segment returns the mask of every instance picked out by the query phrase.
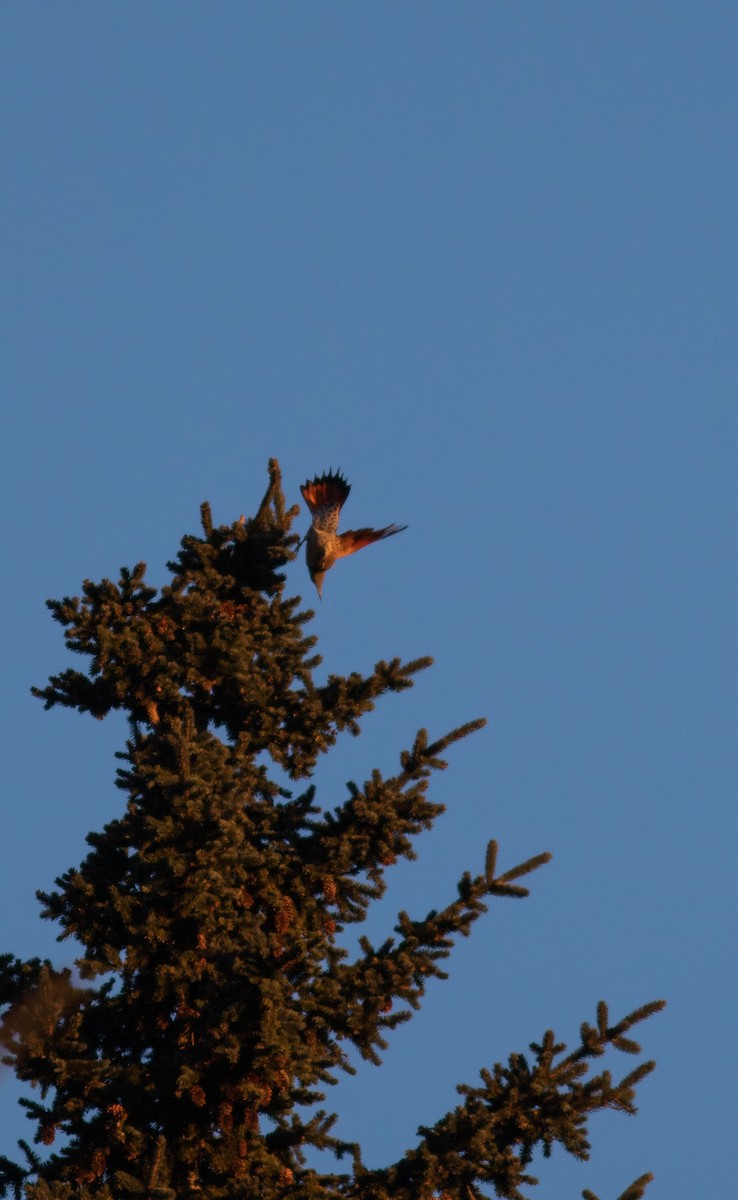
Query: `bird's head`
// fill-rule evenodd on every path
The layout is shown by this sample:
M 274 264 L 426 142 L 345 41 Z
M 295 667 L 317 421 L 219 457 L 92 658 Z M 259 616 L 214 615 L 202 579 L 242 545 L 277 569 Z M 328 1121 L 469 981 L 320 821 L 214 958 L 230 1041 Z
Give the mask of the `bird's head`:
M 326 574 L 325 570 L 322 571 L 310 572 L 311 578 L 317 589 L 319 597 L 322 599 L 322 588 L 324 579 Z

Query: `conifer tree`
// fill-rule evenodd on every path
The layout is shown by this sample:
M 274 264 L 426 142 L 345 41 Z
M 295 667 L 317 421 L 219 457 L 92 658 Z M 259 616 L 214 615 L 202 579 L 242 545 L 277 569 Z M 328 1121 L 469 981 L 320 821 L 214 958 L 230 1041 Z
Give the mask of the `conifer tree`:
M 145 564 L 121 571 L 119 582 L 84 583 L 82 596 L 48 603 L 72 650 L 87 658 L 87 670 L 65 669 L 36 693 L 48 707 L 64 705 L 102 718 L 114 709 L 127 714 L 130 730 L 116 778 L 125 800 L 120 816 L 88 836 L 89 854 L 40 895 L 43 916 L 56 922 L 78 953 L 75 973 L 36 959 L 0 958 L 3 1060 L 35 1091 L 23 1101 L 36 1134 L 18 1162 L 0 1159 L 0 1194 L 39 1200 L 432 1200 L 464 1200 L 493 1195 L 516 1200 L 537 1181 L 528 1173 L 533 1151 L 559 1144 L 578 1158 L 588 1157 L 587 1118 L 604 1107 L 633 1112 L 636 1085 L 654 1066 L 643 1062 L 619 1081 L 589 1067 L 608 1047 L 639 1054 L 630 1028 L 660 1007 L 657 1001 L 613 1023 L 603 1002 L 571 1052 L 548 1031 L 527 1052 L 482 1071 L 480 1084 L 459 1086 L 460 1104 L 421 1130 L 415 1148 L 380 1170 L 364 1166 L 359 1145 L 334 1136 L 334 1114 L 320 1106 L 339 1072 L 352 1070 L 352 1053 L 379 1064 L 387 1035 L 412 1015 L 459 934 L 466 935 L 492 898 L 527 895 L 519 880 L 549 859 L 545 853 L 498 874 L 496 845 L 490 842 L 483 870 L 462 876 L 456 894 L 422 916 L 400 913 L 393 934 L 377 946 L 364 937 L 354 956 L 341 947 L 341 931 L 363 919 L 397 860 L 414 858 L 414 840 L 443 810 L 426 792 L 449 747 L 484 724 L 475 720 L 434 741 L 422 730 L 388 779 L 375 770 L 362 786 L 350 782 L 343 802 L 325 809 L 309 779 L 343 730 L 355 734 L 380 695 L 405 690 L 429 660 L 379 662 L 372 673 L 314 681 L 316 639 L 303 631 L 312 614 L 285 593 L 284 565 L 295 556 L 298 538 L 289 531 L 298 510 L 285 508 L 277 462 L 271 461 L 269 488 L 254 518 L 215 528 L 207 503 L 202 508 L 202 536 L 184 536 L 168 585 L 157 591 L 145 582 Z M 321 1173 L 312 1149 L 333 1152 L 335 1168 Z M 642 1196 L 647 1175 L 622 1194 L 629 1200 Z

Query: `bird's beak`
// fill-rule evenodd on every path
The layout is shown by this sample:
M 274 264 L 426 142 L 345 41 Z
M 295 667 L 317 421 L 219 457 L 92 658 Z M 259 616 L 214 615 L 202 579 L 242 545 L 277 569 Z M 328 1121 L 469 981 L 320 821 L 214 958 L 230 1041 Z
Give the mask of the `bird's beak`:
M 311 576 L 318 592 L 319 597 L 322 601 L 322 587 L 325 576 L 325 572 L 318 572 Z

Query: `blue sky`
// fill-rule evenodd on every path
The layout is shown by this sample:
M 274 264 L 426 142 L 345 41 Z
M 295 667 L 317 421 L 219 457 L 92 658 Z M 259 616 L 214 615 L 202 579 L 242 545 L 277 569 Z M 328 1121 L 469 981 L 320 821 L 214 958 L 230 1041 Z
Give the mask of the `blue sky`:
M 434 985 L 420 1014 L 393 1038 L 383 1069 L 364 1067 L 336 1091 L 343 1136 L 363 1139 L 369 1163 L 387 1162 L 455 1101 L 454 1087 L 552 1028 L 569 1042 L 602 996 L 616 1016 L 659 996 L 670 1008 L 641 1029 L 646 1054 L 660 1065 L 642 1088 L 637 1119 L 608 1114 L 594 1121 L 592 1163 L 578 1165 L 559 1151 L 539 1169 L 541 1198 L 595 1191 L 606 1200 L 645 1170 L 656 1173 L 648 1200 L 731 1195 L 735 1104 L 736 589 L 738 85 L 738 7 L 680 0 L 291 3 L 6 3 L 0 13 L 2 419 L 5 586 L 2 593 L 4 786 L 0 950 L 65 958 L 33 895 L 85 855 L 84 835 L 119 811 L 112 758 L 126 727 L 41 708 L 28 691 L 66 663 L 60 633 L 42 603 L 144 558 L 156 584 L 207 497 L 219 522 L 255 510 L 276 454 L 291 503 L 305 477 L 333 465 L 351 479 L 347 525 L 409 523 L 408 531 L 336 566 L 313 624 L 327 671 L 369 670 L 378 657 L 435 655 L 413 692 L 387 700 L 319 771 L 320 800 L 338 803 L 345 779 L 392 767 L 419 725 L 437 734 L 480 714 L 488 728 L 454 749 L 433 793 L 448 811 L 393 882 L 369 932 L 382 937 L 399 906 L 418 916 L 448 900 L 463 869 L 480 869 L 488 837 L 499 839 L 503 866 L 548 849 L 554 861 L 534 877 L 529 901 L 497 903 L 450 960 L 450 980 Z M 0 1154 L 27 1131 L 7 1072 L 0 1080 Z M 303 562 L 289 568 L 289 588 L 314 601 Z

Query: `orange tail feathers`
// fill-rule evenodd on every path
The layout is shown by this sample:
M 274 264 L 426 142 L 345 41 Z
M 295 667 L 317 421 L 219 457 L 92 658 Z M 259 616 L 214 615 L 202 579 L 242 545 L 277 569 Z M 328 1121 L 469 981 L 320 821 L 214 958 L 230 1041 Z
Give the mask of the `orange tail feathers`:
M 347 531 L 337 536 L 340 548 L 337 557 L 343 557 L 353 553 L 364 547 L 377 541 L 393 535 L 407 529 L 407 525 L 398 526 L 393 524 L 378 530 L 367 528 L 351 531 Z
M 338 472 L 331 471 L 306 482 L 300 489 L 311 513 L 322 508 L 341 507 L 345 503 L 350 491 L 350 486 L 345 478 Z

